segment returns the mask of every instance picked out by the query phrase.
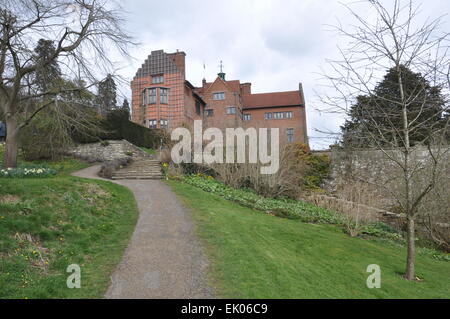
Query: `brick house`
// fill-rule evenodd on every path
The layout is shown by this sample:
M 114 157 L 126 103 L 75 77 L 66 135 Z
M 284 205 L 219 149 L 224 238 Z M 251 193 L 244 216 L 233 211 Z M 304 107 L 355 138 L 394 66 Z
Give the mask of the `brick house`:
M 166 53 L 162 50 L 152 51 L 142 66 L 138 70 L 131 84 L 132 92 L 132 121 L 141 125 L 151 128 L 164 128 L 170 130 L 181 126 L 192 127 L 193 120 L 203 120 L 203 127 L 217 127 L 223 129 L 230 127 L 280 128 L 280 141 L 308 143 L 305 106 L 302 85 L 299 83 L 299 90 L 282 92 L 251 94 L 251 83 L 242 83 L 238 80 L 225 80 L 225 73 L 221 72 L 213 82 L 208 82 L 204 79 L 201 87 L 194 87 L 185 77 L 185 52 Z

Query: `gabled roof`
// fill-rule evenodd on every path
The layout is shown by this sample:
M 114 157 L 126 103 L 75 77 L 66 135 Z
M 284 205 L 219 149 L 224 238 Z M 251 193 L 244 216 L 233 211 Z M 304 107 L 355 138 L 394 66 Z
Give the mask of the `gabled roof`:
M 202 98 L 197 92 L 195 87 L 187 80 L 185 80 L 185 84 L 192 92 L 195 98 L 196 97 L 202 104 L 206 105 L 206 103 Z
M 200 88 L 201 92 L 205 92 L 209 90 L 212 85 L 218 81 L 220 81 L 224 82 L 227 87 L 228 87 L 230 91 L 236 92 L 240 92 L 240 81 L 238 80 L 232 80 L 230 81 L 224 80 L 218 76 L 213 82 L 209 82 L 205 83 L 204 89 Z
M 243 108 L 246 109 L 266 108 L 271 107 L 294 106 L 303 106 L 305 101 L 302 101 L 301 96 L 299 91 L 287 91 L 285 92 L 264 93 L 256 94 L 251 94 L 243 95 Z

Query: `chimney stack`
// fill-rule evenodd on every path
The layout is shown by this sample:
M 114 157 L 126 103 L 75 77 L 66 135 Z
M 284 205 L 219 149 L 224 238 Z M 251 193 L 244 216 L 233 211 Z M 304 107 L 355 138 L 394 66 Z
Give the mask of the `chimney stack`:
M 247 82 L 248 83 L 242 83 L 241 85 L 241 89 L 242 95 L 250 95 L 251 93 L 251 83 Z

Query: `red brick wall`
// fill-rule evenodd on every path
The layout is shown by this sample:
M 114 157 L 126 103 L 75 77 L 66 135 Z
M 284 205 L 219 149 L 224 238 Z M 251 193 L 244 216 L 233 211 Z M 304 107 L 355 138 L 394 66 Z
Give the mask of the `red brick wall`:
M 184 124 L 189 128 L 193 128 L 193 124 L 194 120 L 203 120 L 203 112 L 204 108 L 203 104 L 200 104 L 200 114 L 197 114 L 196 109 L 196 103 L 197 99 L 194 95 L 194 91 L 188 86 L 186 84 L 185 89 L 185 102 L 184 112 L 185 120 Z
M 168 120 L 170 129 L 175 128 L 181 125 L 185 119 L 184 118 L 184 76 L 180 73 L 176 73 L 172 74 L 163 74 L 164 78 L 164 83 L 158 84 L 152 84 L 151 77 L 140 78 L 133 80 L 131 87 L 132 87 L 132 108 L 133 112 L 132 117 L 132 121 L 139 124 L 144 125 L 144 120 L 146 120 L 145 126 L 148 126 L 148 121 L 152 119 L 158 120 L 158 128 L 159 126 L 159 120 L 164 119 Z M 160 90 L 157 90 L 157 103 L 144 106 L 142 106 L 142 91 L 147 88 L 169 88 L 168 104 L 160 104 Z
M 233 91 L 225 82 L 220 79 L 216 79 L 216 81 L 204 88 L 200 94 L 202 98 L 206 103 L 205 110 L 212 109 L 214 110 L 214 114 L 210 117 L 204 116 L 204 127 L 217 127 L 221 129 L 236 127 L 240 127 L 242 124 L 241 113 L 242 115 L 242 102 L 240 96 L 239 91 Z M 213 100 L 213 94 L 219 92 L 225 92 L 225 100 Z M 227 107 L 236 107 L 236 114 L 227 114 Z
M 307 138 L 305 134 L 306 124 L 306 120 L 304 114 L 304 107 L 296 106 L 290 107 L 276 107 L 272 108 L 250 109 L 244 110 L 244 114 L 251 114 L 251 121 L 244 121 L 244 127 L 267 128 L 279 128 L 280 142 L 282 143 L 287 142 L 286 128 L 294 128 L 294 142 L 307 143 Z M 289 119 L 275 119 L 265 120 L 264 115 L 267 112 L 285 112 L 290 110 L 293 114 L 293 117 Z
M 158 129 L 160 126 L 160 119 L 168 120 L 169 130 L 181 126 L 185 120 L 185 52 L 177 52 L 179 53 L 168 54 L 174 61 L 181 72 L 175 73 L 168 73 L 162 74 L 164 78 L 164 82 L 159 84 L 152 84 L 152 76 L 136 78 L 131 82 L 132 94 L 132 122 L 149 127 L 149 121 L 154 119 L 158 121 Z M 142 91 L 147 88 L 158 88 L 157 93 L 157 104 L 149 104 L 144 107 L 142 105 Z M 160 104 L 160 88 L 165 88 L 169 89 L 168 104 Z

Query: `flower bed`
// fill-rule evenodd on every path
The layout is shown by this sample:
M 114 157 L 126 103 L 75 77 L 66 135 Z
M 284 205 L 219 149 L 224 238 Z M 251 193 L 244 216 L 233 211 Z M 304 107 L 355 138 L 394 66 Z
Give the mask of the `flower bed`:
M 20 178 L 37 177 L 39 178 L 52 176 L 57 174 L 57 171 L 53 169 L 45 167 L 19 167 L 17 168 L 4 168 L 0 169 L 0 177 L 15 178 Z
M 245 206 L 271 214 L 283 217 L 300 219 L 305 222 L 323 223 L 332 224 L 343 224 L 343 218 L 339 214 L 307 203 L 290 199 L 281 199 L 267 198 L 257 194 L 250 190 L 246 189 L 235 189 L 220 182 L 209 176 L 205 176 L 201 174 L 189 175 L 182 178 L 183 181 L 189 184 L 202 189 L 205 191 L 216 194 L 226 199 L 231 200 Z

